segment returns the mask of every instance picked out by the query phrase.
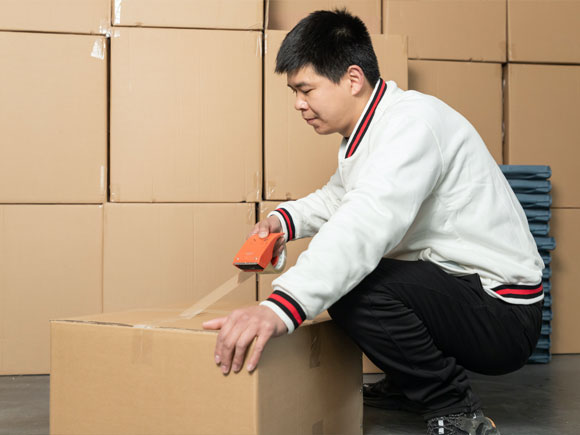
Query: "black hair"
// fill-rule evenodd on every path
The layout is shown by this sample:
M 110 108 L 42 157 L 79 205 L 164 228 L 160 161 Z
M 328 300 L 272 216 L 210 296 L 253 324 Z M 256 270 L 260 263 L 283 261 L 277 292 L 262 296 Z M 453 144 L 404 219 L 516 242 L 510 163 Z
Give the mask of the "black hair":
M 339 83 L 350 65 L 358 65 L 371 85 L 374 86 L 380 77 L 378 63 L 367 28 L 361 19 L 352 15 L 345 9 L 338 9 L 331 11 L 322 10 L 311 13 L 300 21 L 286 36 L 277 55 L 275 73 L 293 73 L 306 66 L 311 65 L 318 74 L 326 77 L 335 83 Z

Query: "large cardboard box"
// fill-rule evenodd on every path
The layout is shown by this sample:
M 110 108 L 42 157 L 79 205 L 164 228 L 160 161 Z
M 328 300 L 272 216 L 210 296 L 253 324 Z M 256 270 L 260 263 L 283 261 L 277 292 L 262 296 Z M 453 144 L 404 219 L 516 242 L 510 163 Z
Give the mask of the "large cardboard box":
M 75 33 L 98 34 L 106 34 L 110 31 L 111 17 L 111 0 L 0 0 L 0 30 L 8 30 Z
M 136 308 L 146 308 L 195 302 L 215 288 L 235 277 L 239 271 L 232 264 L 235 255 L 246 239 L 247 235 L 255 223 L 255 204 L 124 204 L 106 203 L 105 208 L 104 264 L 104 287 L 103 304 L 105 312 L 119 311 Z M 252 275 L 223 300 L 232 306 L 256 301 L 256 279 Z
M 580 0 L 508 0 L 508 60 L 522 62 L 565 63 L 580 63 Z
M 203 28 L 226 29 L 262 29 L 264 17 L 264 0 L 114 0 L 113 17 L 113 25 L 118 26 L 171 27 L 178 28 Z
M 474 126 L 483 139 L 492 155 L 498 164 L 502 164 L 503 127 L 502 65 L 497 63 L 433 61 L 409 60 L 409 88 L 417 91 L 435 96 L 449 105 L 466 117 Z
M 552 278 L 551 276 L 553 301 L 552 309 L 553 313 L 552 328 L 552 353 L 580 353 L 580 318 L 577 313 L 580 306 L 580 290 L 578 286 L 580 279 L 580 269 L 578 265 L 578 246 L 580 246 L 580 209 L 567 209 L 553 208 L 551 221 L 552 235 L 556 241 L 556 248 L 552 253 Z
M 506 62 L 506 0 L 489 0 L 485 1 L 463 0 L 383 0 L 383 33 L 408 35 L 409 46 L 409 58 L 418 59 L 463 60 Z
M 506 80 L 504 106 L 505 139 L 504 160 L 507 164 L 535 164 L 550 165 L 552 169 L 552 189 L 553 207 L 580 207 L 580 173 L 578 169 L 580 134 L 579 116 L 580 112 L 580 66 L 508 64 L 504 75 Z
M 370 33 L 381 33 L 381 0 L 267 0 L 269 4 L 267 28 L 275 30 L 290 30 L 303 18 L 315 11 L 320 10 L 329 10 L 346 8 L 352 14 L 359 17 L 365 24 Z
M 2 64 L 0 89 L 0 203 L 101 203 L 106 199 L 107 125 L 107 44 L 105 38 L 99 36 L 48 34 L 17 32 L 0 32 L 0 57 Z
M 65 316 L 77 316 L 102 312 L 102 225 L 103 213 L 102 206 L 92 205 L 0 205 L 0 375 L 23 374 L 46 374 L 50 371 L 49 332 L 49 320 Z
M 50 428 L 53 435 L 124 434 L 158 435 L 263 434 L 362 434 L 361 356 L 355 345 L 330 322 L 304 324 L 292 334 L 272 339 L 267 345 L 256 370 L 250 374 L 245 370 L 224 376 L 214 362 L 213 355 L 217 331 L 202 331 L 201 322 L 226 313 L 203 313 L 192 319 L 179 319 L 180 311 L 161 311 L 152 310 L 110 314 L 51 322 L 52 362 L 50 393 Z
M 110 201 L 115 202 L 226 202 L 257 201 L 261 198 L 262 110 L 262 70 L 261 49 L 262 37 L 261 32 L 175 29 L 115 28 L 112 40 L 111 93 L 111 172 Z
M 264 184 L 264 199 L 271 200 L 297 199 L 310 193 L 325 184 L 336 170 L 338 159 L 337 154 L 341 139 L 340 135 L 318 135 L 310 126 L 306 124 L 294 107 L 295 97 L 287 86 L 286 75 L 275 74 L 275 60 L 280 46 L 287 32 L 283 31 L 266 31 L 264 118 L 264 161 L 265 165 Z M 407 69 L 406 38 L 399 36 L 387 37 L 383 35 L 373 35 L 373 43 L 377 56 L 382 77 L 386 80 L 395 80 L 401 88 L 407 89 Z

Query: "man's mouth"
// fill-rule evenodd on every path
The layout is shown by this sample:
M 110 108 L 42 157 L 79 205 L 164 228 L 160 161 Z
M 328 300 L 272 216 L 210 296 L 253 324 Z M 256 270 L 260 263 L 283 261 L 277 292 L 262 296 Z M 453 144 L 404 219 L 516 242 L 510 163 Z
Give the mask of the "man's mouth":
M 304 118 L 305 120 L 308 124 L 312 124 L 316 119 L 315 117 L 313 118 Z

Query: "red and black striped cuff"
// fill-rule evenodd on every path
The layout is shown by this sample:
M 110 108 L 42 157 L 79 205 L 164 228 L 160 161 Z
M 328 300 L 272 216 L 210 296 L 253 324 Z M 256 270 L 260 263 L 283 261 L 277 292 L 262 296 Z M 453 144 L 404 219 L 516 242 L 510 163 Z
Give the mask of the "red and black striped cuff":
M 387 85 L 385 81 L 381 78 L 380 78 L 374 95 L 368 108 L 356 130 L 351 136 L 352 140 L 346 151 L 345 158 L 349 158 L 354 154 L 368 129 L 376 110 L 377 105 L 378 105 L 385 93 Z
M 284 208 L 277 208 L 277 209 L 273 211 L 276 212 L 281 215 L 282 218 L 286 225 L 288 238 L 288 241 L 292 240 L 295 238 L 295 234 L 296 232 L 294 222 L 289 212 Z
M 533 299 L 539 297 L 543 292 L 543 286 L 541 282 L 536 285 L 504 285 L 493 288 L 492 291 L 503 297 L 507 297 L 515 299 Z
M 306 318 L 306 314 L 299 304 L 291 297 L 287 294 L 279 290 L 275 290 L 268 298 L 267 300 L 273 303 L 277 306 L 291 319 L 293 323 L 295 328 L 297 328 L 303 323 Z

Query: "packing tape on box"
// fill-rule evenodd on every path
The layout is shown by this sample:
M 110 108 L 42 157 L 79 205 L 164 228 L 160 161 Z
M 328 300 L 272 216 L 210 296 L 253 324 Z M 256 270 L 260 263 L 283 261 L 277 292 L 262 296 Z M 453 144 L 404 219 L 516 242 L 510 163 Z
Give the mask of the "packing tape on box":
M 148 365 L 152 365 L 153 361 L 152 355 L 153 343 L 153 334 L 148 331 L 142 330 L 138 330 L 133 332 L 132 343 L 132 358 L 131 360 L 133 364 Z
M 320 358 L 322 345 L 320 335 L 320 329 L 319 325 L 314 325 L 309 328 L 310 332 L 310 336 L 311 340 L 309 366 L 311 368 L 316 368 L 321 365 Z
M 262 33 L 260 32 L 258 32 L 257 41 L 256 56 L 260 57 L 261 58 L 263 54 L 262 47 Z
M 181 318 L 191 319 L 202 312 L 219 300 L 230 293 L 245 281 L 251 277 L 255 277 L 253 273 L 243 272 L 239 272 L 239 273 L 222 284 L 213 290 L 199 301 L 181 313 Z
M 101 37 L 97 37 L 99 38 L 94 42 L 91 54 L 91 57 L 97 58 L 98 59 L 103 60 L 105 59 L 106 47 L 106 42 L 105 38 Z
M 161 327 L 166 324 L 193 318 L 203 312 L 208 313 L 225 314 L 229 311 L 217 310 L 208 310 L 208 308 L 220 299 L 230 293 L 237 288 L 244 282 L 249 279 L 255 277 L 254 273 L 243 272 L 240 272 L 223 283 L 190 307 L 185 310 L 178 316 L 141 324 L 137 324 L 133 326 L 134 328 L 145 329 L 151 329 Z
M 114 14 L 113 25 L 120 25 L 121 15 L 122 0 L 114 0 Z
M 107 37 L 111 37 L 111 33 L 110 20 L 108 19 L 101 19 L 101 21 L 99 27 L 99 32 Z

